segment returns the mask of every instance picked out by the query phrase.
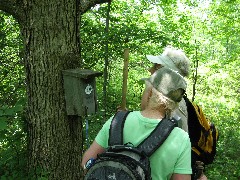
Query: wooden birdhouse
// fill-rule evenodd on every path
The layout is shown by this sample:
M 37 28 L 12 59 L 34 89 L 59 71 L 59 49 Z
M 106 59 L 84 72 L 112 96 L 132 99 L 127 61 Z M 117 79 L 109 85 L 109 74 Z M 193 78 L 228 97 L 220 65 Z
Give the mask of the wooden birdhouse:
M 97 102 L 96 83 L 95 78 L 102 75 L 102 73 L 87 69 L 82 69 L 76 68 L 78 69 L 73 69 L 63 70 L 64 89 L 65 95 L 67 114 L 68 115 L 72 115 L 85 116 L 87 115 L 96 113 L 97 109 Z

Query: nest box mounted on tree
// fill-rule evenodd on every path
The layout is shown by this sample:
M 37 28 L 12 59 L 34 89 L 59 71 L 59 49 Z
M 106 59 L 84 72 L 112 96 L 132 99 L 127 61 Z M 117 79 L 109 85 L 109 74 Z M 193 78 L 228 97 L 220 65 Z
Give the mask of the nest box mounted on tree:
M 100 72 L 98 72 L 86 69 L 82 69 L 76 68 L 78 69 L 73 69 L 63 70 L 63 74 L 64 86 L 66 105 L 67 115 L 74 115 L 83 116 L 91 114 L 96 113 L 97 109 L 97 101 L 96 88 L 96 84 L 95 77 L 101 76 L 103 74 Z

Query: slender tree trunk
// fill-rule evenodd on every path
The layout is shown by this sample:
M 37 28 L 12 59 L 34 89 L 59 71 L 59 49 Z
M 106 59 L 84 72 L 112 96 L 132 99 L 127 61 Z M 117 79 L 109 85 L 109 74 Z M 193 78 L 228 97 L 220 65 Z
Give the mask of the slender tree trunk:
M 109 2 L 108 5 L 107 13 L 106 18 L 105 36 L 105 55 L 104 72 L 104 87 L 103 85 L 104 103 L 105 111 L 104 116 L 106 119 L 107 103 L 107 93 L 108 79 L 108 75 L 109 61 L 108 57 L 109 53 L 108 50 L 109 50 L 108 46 L 109 40 L 109 28 L 110 14 L 111 2 Z

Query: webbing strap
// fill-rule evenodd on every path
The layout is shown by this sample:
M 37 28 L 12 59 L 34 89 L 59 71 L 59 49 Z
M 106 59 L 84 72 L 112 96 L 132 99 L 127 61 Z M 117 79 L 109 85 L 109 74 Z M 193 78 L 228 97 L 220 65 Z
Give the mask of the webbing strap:
M 124 123 L 126 119 L 127 115 L 132 111 L 121 111 L 117 112 L 112 120 L 109 132 L 109 138 L 108 142 L 109 146 L 118 145 L 123 145 L 123 131 Z
M 141 150 L 149 157 L 160 147 L 174 128 L 174 127 L 178 127 L 175 119 L 174 118 L 170 119 L 164 118 L 165 119 L 161 120 L 157 126 L 145 140 L 139 144 L 137 148 Z M 118 145 L 123 145 L 123 131 L 124 123 L 128 114 L 131 112 L 129 111 L 121 111 L 116 113 L 111 123 L 109 135 L 109 146 Z
M 151 133 L 143 142 L 138 145 L 138 148 L 144 151 L 147 156 L 150 157 L 163 143 L 174 128 L 175 127 L 177 127 L 177 124 L 175 119 L 174 118 L 170 119 L 165 118 L 161 120 L 157 126 Z

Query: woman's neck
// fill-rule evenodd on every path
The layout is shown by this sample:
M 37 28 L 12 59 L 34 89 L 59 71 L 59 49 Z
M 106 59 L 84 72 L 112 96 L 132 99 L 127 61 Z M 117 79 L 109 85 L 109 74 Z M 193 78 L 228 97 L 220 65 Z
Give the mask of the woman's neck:
M 142 116 L 147 117 L 145 118 L 156 119 L 162 119 L 164 118 L 166 113 L 165 109 L 159 109 L 155 110 L 157 109 L 151 109 L 147 108 L 141 111 Z

